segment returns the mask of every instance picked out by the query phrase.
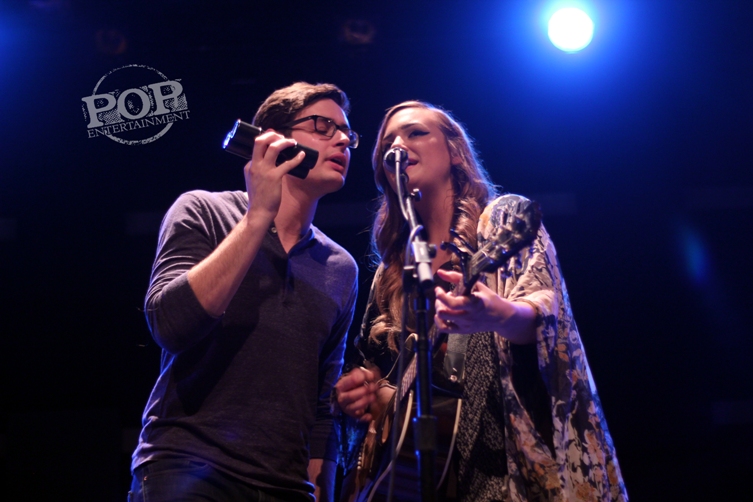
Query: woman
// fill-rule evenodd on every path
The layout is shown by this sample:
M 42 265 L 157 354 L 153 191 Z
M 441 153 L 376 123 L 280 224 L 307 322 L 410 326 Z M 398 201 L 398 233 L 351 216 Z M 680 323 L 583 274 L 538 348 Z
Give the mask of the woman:
M 572 314 L 553 245 L 542 226 L 534 242 L 515 257 L 517 265 L 489 276 L 488 286 L 477 282 L 470 297 L 454 296 L 438 287 L 435 292 L 434 319 L 437 331 L 468 334 L 463 400 L 456 443 L 457 492 L 449 497 L 472 501 L 585 500 L 628 500 L 614 450 Z M 395 176 L 383 168 L 382 154 L 396 145 L 408 151 L 408 189 L 420 188 L 423 197 L 415 205 L 430 245 L 451 240 L 451 227 L 472 247 L 489 239 L 494 229 L 526 199 L 511 194 L 489 201 L 495 194 L 464 130 L 446 111 L 422 102 L 408 101 L 389 109 L 381 125 L 373 157 L 376 183 L 382 194 L 372 233 L 373 248 L 380 260 L 358 343 L 362 355 L 361 366 L 345 374 L 336 385 L 336 406 L 349 417 L 366 424 L 373 419 L 378 381 L 390 372 L 398 350 L 398 337 L 401 332 L 403 254 L 408 234 L 395 192 Z M 440 283 L 458 284 L 461 273 L 448 270 L 457 259 L 439 248 L 431 266 Z M 415 323 L 409 315 L 408 329 L 415 330 Z

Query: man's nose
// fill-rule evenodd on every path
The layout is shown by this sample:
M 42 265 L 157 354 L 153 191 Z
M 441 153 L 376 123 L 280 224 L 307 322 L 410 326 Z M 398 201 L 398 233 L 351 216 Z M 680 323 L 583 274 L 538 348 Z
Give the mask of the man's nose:
M 338 147 L 339 146 L 344 144 L 346 147 L 350 144 L 350 140 L 347 134 L 343 131 L 337 128 L 334 135 L 335 143 Z

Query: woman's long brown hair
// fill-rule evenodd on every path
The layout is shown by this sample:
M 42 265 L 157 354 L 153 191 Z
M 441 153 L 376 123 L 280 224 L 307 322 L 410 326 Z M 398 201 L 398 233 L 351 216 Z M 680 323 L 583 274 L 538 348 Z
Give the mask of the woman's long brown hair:
M 380 343 L 386 340 L 391 350 L 397 352 L 398 340 L 401 330 L 402 298 L 402 275 L 405 247 L 408 237 L 409 229 L 403 218 L 397 196 L 388 183 L 383 164 L 383 156 L 389 146 L 382 143 L 387 123 L 398 111 L 409 108 L 420 108 L 432 111 L 444 136 L 451 155 L 460 158 L 459 164 L 450 166 L 453 190 L 454 212 L 452 225 L 461 238 L 476 247 L 478 218 L 486 205 L 497 192 L 477 157 L 472 141 L 461 126 L 448 111 L 422 101 L 406 101 L 388 109 L 380 127 L 372 158 L 375 181 L 380 193 L 378 200 L 379 205 L 372 229 L 372 249 L 376 261 L 384 265 L 384 270 L 375 280 L 375 302 L 378 309 L 378 315 L 371 325 L 369 335 L 370 342 Z

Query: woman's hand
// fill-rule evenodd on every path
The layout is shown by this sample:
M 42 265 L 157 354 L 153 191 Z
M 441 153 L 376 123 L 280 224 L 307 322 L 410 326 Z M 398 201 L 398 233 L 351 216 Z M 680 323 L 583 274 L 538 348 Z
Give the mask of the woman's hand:
M 376 400 L 377 381 L 380 377 L 378 369 L 371 370 L 361 367 L 359 367 L 342 376 L 335 386 L 335 390 L 337 395 L 337 404 L 344 413 L 363 422 L 370 422 L 373 418 L 369 411 L 369 407 Z
M 454 296 L 438 287 L 434 290 L 436 295 L 435 308 L 435 323 L 440 332 L 463 334 L 487 331 L 493 331 L 517 344 L 535 343 L 535 329 L 534 322 L 536 313 L 532 306 L 524 302 L 511 302 L 501 297 L 482 283 L 476 282 L 470 296 Z M 462 273 L 439 269 L 437 273 L 442 280 L 458 285 L 462 279 Z

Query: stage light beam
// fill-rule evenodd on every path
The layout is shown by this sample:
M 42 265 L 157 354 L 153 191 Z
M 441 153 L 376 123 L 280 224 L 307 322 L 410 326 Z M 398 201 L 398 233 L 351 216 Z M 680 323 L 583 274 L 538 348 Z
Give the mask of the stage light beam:
M 556 47 L 565 52 L 572 53 L 577 52 L 588 46 L 593 37 L 594 26 L 593 22 L 585 12 L 576 8 L 562 8 L 553 14 L 548 23 L 548 35 L 551 41 Z

